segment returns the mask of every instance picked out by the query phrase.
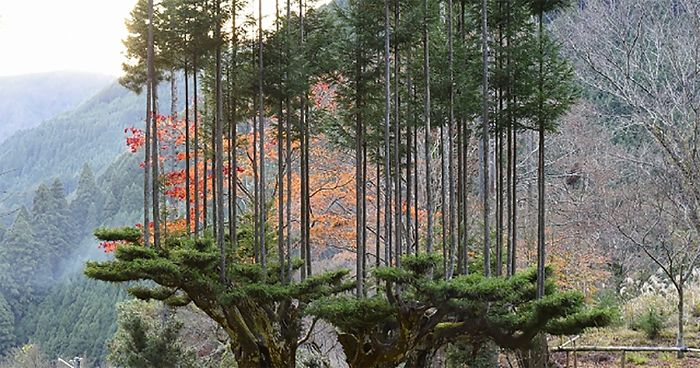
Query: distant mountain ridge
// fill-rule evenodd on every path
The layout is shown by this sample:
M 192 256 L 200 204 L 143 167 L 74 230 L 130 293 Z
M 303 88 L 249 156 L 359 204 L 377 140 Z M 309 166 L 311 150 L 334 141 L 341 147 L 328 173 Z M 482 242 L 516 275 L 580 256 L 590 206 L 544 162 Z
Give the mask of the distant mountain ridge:
M 0 222 L 7 224 L 9 217 L 3 219 L 2 214 L 14 211 L 20 206 L 30 204 L 33 192 L 40 183 L 51 182 L 55 177 L 64 182 L 68 194 L 75 189 L 81 168 L 87 163 L 94 169 L 96 175 L 100 175 L 117 157 L 127 151 L 125 140 L 124 129 L 131 126 L 142 127 L 145 114 L 145 98 L 123 87 L 114 81 L 72 110 L 60 114 L 34 127 L 16 132 L 0 144 Z M 164 81 L 159 88 L 159 106 L 170 110 L 170 84 Z M 185 98 L 179 97 L 181 106 Z M 177 93 L 184 94 L 181 87 Z
M 0 190 L 13 197 L 2 205 L 14 207 L 20 204 L 28 204 L 29 195 L 40 183 L 49 181 L 57 177 L 65 183 L 67 191 L 71 192 L 77 181 L 77 174 L 85 163 L 90 164 L 98 173 L 126 149 L 123 132 L 126 127 L 139 125 L 145 114 L 145 104 L 139 96 L 114 83 L 83 103 L 74 110 L 60 114 L 32 128 L 16 132 L 0 145 L 0 171 L 4 173 L 0 177 Z
M 51 72 L 35 74 L 0 77 L 0 143 L 17 131 L 27 129 L 37 126 L 44 121 L 64 112 L 75 108 L 87 99 L 114 81 L 114 77 L 97 74 L 77 72 Z

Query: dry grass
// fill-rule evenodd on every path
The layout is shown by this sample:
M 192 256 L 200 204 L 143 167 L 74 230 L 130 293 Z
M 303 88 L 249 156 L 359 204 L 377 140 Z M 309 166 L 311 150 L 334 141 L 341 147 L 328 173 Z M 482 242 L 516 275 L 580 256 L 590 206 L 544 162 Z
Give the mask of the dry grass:
M 623 326 L 592 330 L 583 335 L 576 341 L 576 345 L 615 346 L 675 346 L 675 326 L 665 328 L 658 339 L 649 340 L 642 331 L 635 331 Z M 700 353 L 688 353 L 685 358 L 679 359 L 674 352 L 626 352 L 626 367 L 683 368 L 700 367 Z M 612 368 L 621 367 L 622 353 L 614 352 L 577 352 L 576 357 L 577 362 L 576 367 L 581 368 Z M 686 345 L 690 347 L 700 347 L 700 333 L 697 322 L 692 316 L 687 324 L 686 339 Z M 552 359 L 556 367 L 566 367 L 566 353 L 553 353 Z M 550 341 L 550 347 L 554 348 L 564 341 L 557 338 Z M 569 353 L 569 367 L 574 367 L 574 355 Z

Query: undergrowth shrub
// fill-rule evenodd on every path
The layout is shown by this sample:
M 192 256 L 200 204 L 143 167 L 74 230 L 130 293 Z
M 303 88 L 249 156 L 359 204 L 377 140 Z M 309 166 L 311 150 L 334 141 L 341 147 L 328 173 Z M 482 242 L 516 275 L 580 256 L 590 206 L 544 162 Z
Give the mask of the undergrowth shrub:
M 663 329 L 667 319 L 667 316 L 663 314 L 654 308 L 650 308 L 647 313 L 641 316 L 637 323 L 637 327 L 642 330 L 645 334 L 647 338 L 652 339 L 656 339 L 660 334 Z

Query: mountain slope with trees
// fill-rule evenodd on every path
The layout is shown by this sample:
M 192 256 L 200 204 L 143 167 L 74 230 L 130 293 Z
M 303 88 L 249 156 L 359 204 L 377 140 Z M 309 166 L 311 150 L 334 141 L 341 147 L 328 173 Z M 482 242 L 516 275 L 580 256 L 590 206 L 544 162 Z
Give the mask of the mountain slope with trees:
M 73 109 L 112 82 L 113 78 L 105 75 L 71 72 L 56 72 L 30 75 L 0 77 L 0 143 L 6 139 L 16 131 L 30 129 L 59 114 Z
M 138 181 L 139 163 L 133 155 L 121 155 L 105 169 L 103 175 L 96 178 L 88 163 L 80 170 L 77 188 L 71 193 L 67 193 L 60 180 L 56 179 L 48 185 L 41 183 L 33 194 L 33 206 L 28 210 L 22 207 L 0 242 L 0 325 L 3 337 L 0 341 L 0 355 L 10 351 L 11 347 L 29 343 L 35 344 L 48 356 L 73 356 L 77 354 L 91 357 L 93 364 L 103 362 L 107 352 L 107 344 L 116 328 L 116 312 L 113 305 L 127 298 L 125 290 L 119 286 L 102 284 L 86 279 L 80 272 L 85 260 L 105 258 L 90 230 L 95 227 L 137 221 L 139 205 L 138 196 L 142 190 Z
M 41 182 L 54 178 L 60 179 L 68 192 L 72 192 L 78 184 L 80 171 L 85 164 L 89 164 L 99 175 L 121 154 L 127 150 L 124 141 L 125 129 L 139 125 L 144 113 L 144 105 L 138 96 L 117 84 L 113 83 L 90 98 L 74 110 L 59 115 L 33 128 L 17 132 L 0 145 L 0 166 L 3 170 L 0 180 L 0 191 L 5 194 L 0 205 L 0 213 L 9 213 L 21 206 L 29 206 L 32 199 L 32 193 Z M 169 104 L 169 97 L 165 95 L 161 104 Z M 167 91 L 167 87 L 163 86 L 163 92 Z

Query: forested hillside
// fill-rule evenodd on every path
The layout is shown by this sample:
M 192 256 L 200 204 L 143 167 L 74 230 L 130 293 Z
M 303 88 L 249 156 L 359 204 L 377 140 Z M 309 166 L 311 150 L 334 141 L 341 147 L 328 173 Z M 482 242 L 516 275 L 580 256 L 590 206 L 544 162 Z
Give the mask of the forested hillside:
M 116 330 L 115 303 L 126 298 L 123 288 L 99 284 L 85 279 L 81 272 L 85 260 L 104 258 L 91 232 L 95 227 L 137 222 L 139 217 L 139 197 L 143 184 L 138 178 L 140 171 L 138 158 L 127 153 L 123 129 L 136 125 L 144 109 L 137 95 L 111 82 L 111 86 L 102 88 L 74 110 L 62 112 L 33 128 L 17 132 L 0 147 L 4 171 L 0 183 L 4 190 L 2 205 L 2 236 L 0 240 L 0 336 L 0 350 L 7 354 L 11 347 L 31 342 L 39 345 L 46 355 L 69 357 L 76 354 L 91 356 L 94 365 L 105 361 L 108 341 Z M 34 166 L 12 163 L 20 157 L 35 162 Z M 72 87 L 80 87 L 79 78 Z
M 138 124 L 144 113 L 145 103 L 135 94 L 113 82 L 109 86 L 101 90 L 75 109 L 55 116 L 33 128 L 17 132 L 8 138 L 0 147 L 0 166 L 3 170 L 0 180 L 0 189 L 5 197 L 0 206 L 0 213 L 9 213 L 21 206 L 28 206 L 32 199 L 32 194 L 39 183 L 56 178 L 61 180 L 69 192 L 75 191 L 79 178 L 79 173 L 84 164 L 89 164 L 100 175 L 117 157 L 126 151 L 124 139 L 125 130 Z M 169 96 L 162 100 L 163 105 L 169 104 Z M 161 89 L 164 93 L 170 89 L 164 85 Z M 26 160 L 31 160 L 32 166 L 21 162 Z
M 7 352 L 10 347 L 29 342 L 39 344 L 44 352 L 51 356 L 68 355 L 79 353 L 92 357 L 93 362 L 99 363 L 106 355 L 106 344 L 116 329 L 114 304 L 126 297 L 123 288 L 96 283 L 85 279 L 80 271 L 85 260 L 103 258 L 90 229 L 138 219 L 140 185 L 137 180 L 138 161 L 129 156 L 121 156 L 97 179 L 87 164 L 80 171 L 77 187 L 68 200 L 66 191 L 60 180 L 40 185 L 33 194 L 33 205 L 29 208 L 22 207 L 0 242 L 0 303 L 3 307 L 2 351 Z M 120 177 L 113 176 L 116 169 Z
M 118 81 L 75 109 L 13 136 L 0 146 L 0 188 L 8 197 L 1 204 L 7 225 L 0 233 L 0 367 L 50 366 L 52 357 L 83 357 L 82 367 L 400 368 L 570 367 L 668 367 L 700 365 L 700 150 L 700 2 L 689 0 L 459 0 L 346 0 L 317 5 L 308 1 L 138 0 L 126 24 L 124 72 Z
M 9 77 L 0 77 L 0 141 L 3 141 L 16 131 L 32 128 L 38 125 L 42 122 L 59 114 L 73 109 L 112 82 L 112 77 L 102 75 L 73 72 L 58 72 L 32 75 Z

